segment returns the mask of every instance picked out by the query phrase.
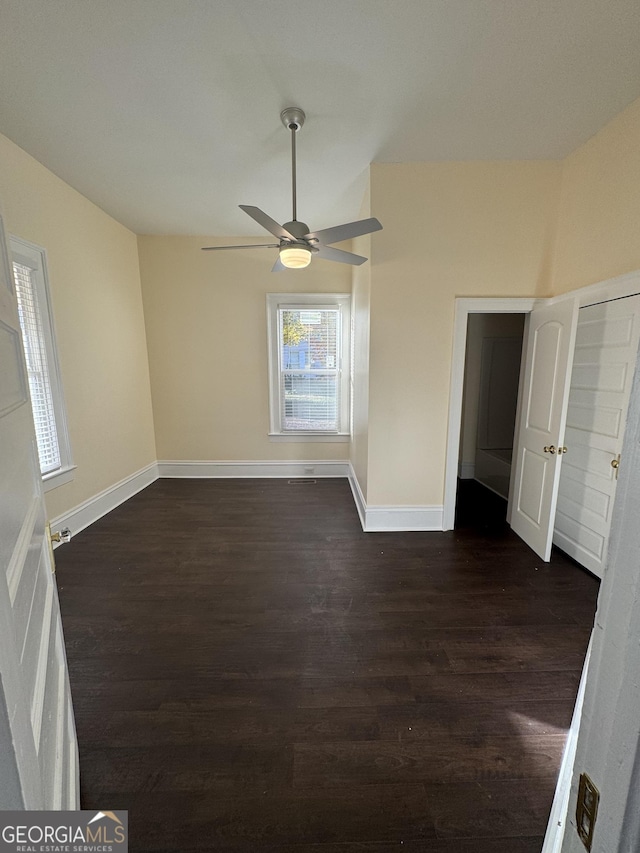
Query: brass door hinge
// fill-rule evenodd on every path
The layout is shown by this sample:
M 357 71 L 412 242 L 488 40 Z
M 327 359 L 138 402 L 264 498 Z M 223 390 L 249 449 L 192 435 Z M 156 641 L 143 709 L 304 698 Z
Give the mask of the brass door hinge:
M 68 543 L 71 539 L 71 531 L 67 528 L 52 533 L 51 530 L 50 523 L 46 522 L 45 533 L 48 541 L 50 553 L 52 569 L 52 573 L 55 574 L 55 560 L 53 546 L 53 542 L 60 543 Z

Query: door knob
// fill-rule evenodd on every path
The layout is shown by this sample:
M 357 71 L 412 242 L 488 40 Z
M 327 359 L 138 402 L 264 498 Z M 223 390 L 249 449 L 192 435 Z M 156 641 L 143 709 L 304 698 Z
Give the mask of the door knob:
M 543 449 L 545 453 L 555 454 L 556 453 L 556 449 L 554 445 L 549 445 L 551 446 L 545 446 Z
M 619 471 L 620 463 L 620 454 L 618 454 L 616 458 L 614 458 L 611 462 L 611 466 L 615 471 L 615 477 L 617 480 Z
M 561 446 L 563 447 L 558 447 L 558 455 L 566 454 L 568 449 L 566 446 Z

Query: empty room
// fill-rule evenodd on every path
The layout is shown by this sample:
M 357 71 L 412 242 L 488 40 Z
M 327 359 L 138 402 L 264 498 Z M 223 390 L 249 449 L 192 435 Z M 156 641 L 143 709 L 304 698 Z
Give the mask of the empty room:
M 3 849 L 269 853 L 615 853 L 640 849 L 638 704 L 640 700 L 640 376 L 636 375 L 640 332 L 640 7 L 634 0 L 422 0 L 284 3 L 280 0 L 0 0 L 0 820 Z

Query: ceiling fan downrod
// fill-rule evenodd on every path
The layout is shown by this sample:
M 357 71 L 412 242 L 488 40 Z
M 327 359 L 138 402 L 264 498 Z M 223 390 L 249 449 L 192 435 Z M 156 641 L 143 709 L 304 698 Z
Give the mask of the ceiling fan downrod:
M 292 222 L 297 221 L 297 193 L 296 170 L 296 134 L 302 127 L 306 118 L 303 109 L 296 107 L 290 107 L 283 110 L 280 116 L 283 124 L 291 133 L 292 180 Z
M 292 180 L 292 221 L 280 224 L 258 207 L 246 205 L 238 205 L 242 210 L 268 232 L 278 239 L 277 243 L 264 243 L 241 246 L 213 246 L 201 247 L 206 251 L 214 251 L 241 248 L 261 248 L 278 249 L 278 257 L 272 269 L 273 272 L 288 269 L 301 269 L 309 265 L 312 256 L 317 256 L 323 259 L 357 266 L 365 262 L 368 258 L 332 246 L 331 243 L 337 243 L 380 230 L 382 226 L 376 218 L 369 218 L 311 232 L 307 224 L 297 220 L 296 142 L 295 135 L 305 122 L 305 113 L 300 107 L 288 107 L 280 113 L 282 124 L 291 132 Z

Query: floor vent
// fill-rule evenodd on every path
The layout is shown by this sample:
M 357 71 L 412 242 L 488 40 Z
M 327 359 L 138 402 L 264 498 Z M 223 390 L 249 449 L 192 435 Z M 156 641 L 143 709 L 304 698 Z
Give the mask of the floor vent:
M 318 480 L 311 478 L 299 478 L 295 479 L 290 479 L 286 482 L 291 485 L 303 485 L 316 484 Z

